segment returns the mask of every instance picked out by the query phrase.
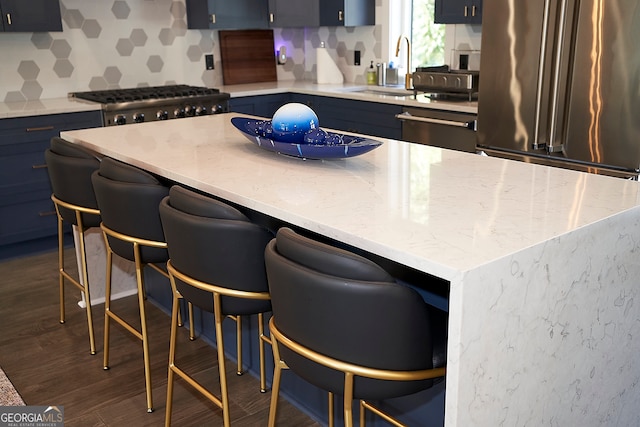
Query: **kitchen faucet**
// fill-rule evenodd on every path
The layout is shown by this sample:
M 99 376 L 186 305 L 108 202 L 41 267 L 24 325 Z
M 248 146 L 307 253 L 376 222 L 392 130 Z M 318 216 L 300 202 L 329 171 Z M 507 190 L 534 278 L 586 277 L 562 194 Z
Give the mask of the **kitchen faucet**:
M 409 39 L 406 35 L 402 34 L 398 39 L 397 43 L 396 52 L 395 54 L 397 58 L 399 56 L 402 40 L 405 39 L 407 43 L 407 62 L 406 66 L 407 68 L 405 76 L 405 90 L 413 90 L 412 79 L 412 75 L 410 71 L 411 63 L 411 43 Z

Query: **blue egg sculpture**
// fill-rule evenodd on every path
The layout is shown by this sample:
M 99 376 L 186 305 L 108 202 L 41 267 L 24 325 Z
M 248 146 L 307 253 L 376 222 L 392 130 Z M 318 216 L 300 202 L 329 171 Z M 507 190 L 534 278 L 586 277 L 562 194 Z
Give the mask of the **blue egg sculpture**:
M 279 108 L 273 115 L 272 122 L 273 135 L 278 141 L 294 143 L 305 143 L 304 138 L 305 134 L 310 130 L 319 128 L 319 123 L 318 118 L 314 111 L 306 105 L 299 103 L 288 103 Z

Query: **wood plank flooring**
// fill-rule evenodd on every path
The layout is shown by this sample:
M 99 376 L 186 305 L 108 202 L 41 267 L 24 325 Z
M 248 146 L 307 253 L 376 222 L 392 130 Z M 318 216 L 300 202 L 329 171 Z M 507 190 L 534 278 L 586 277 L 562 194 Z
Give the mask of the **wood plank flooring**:
M 0 365 L 28 405 L 64 405 L 65 425 L 69 427 L 104 426 L 164 426 L 166 400 L 166 383 L 170 318 L 152 304 L 148 304 L 148 319 L 151 354 L 154 412 L 146 413 L 146 406 L 141 342 L 119 327 L 111 326 L 110 371 L 103 370 L 103 333 L 104 311 L 103 305 L 94 306 L 94 315 L 97 355 L 90 355 L 85 311 L 76 306 L 81 294 L 70 286 L 66 287 L 66 324 L 59 324 L 57 258 L 57 251 L 0 262 Z M 232 426 L 267 426 L 270 392 L 260 393 L 258 380 L 249 374 L 236 376 L 233 362 L 227 361 Z M 220 410 L 177 380 L 174 389 L 172 426 L 221 426 L 222 422 Z M 186 329 L 181 329 L 179 360 L 183 368 L 213 390 L 219 390 L 215 350 L 202 340 L 188 341 Z M 312 427 L 320 425 L 280 398 L 278 417 L 278 426 Z M 135 296 L 118 301 L 119 310 L 133 320 L 138 316 Z M 70 269 L 75 265 L 73 250 L 67 250 L 66 258 Z

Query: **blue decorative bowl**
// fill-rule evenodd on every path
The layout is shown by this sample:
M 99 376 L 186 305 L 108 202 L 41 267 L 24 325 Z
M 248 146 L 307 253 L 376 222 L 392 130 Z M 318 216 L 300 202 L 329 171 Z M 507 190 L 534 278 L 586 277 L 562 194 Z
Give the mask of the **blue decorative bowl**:
M 306 105 L 299 103 L 289 103 L 280 107 L 274 114 L 271 122 L 273 130 L 274 137 L 283 142 L 304 143 L 304 136 L 308 131 L 319 128 L 319 123 L 318 118 L 314 111 Z
M 275 137 L 275 133 L 269 134 L 271 121 L 250 119 L 245 117 L 233 117 L 230 122 L 249 140 L 263 149 L 286 155 L 307 159 L 337 159 L 357 156 L 368 152 L 382 145 L 381 141 L 324 131 L 326 135 L 322 144 L 316 139 L 311 143 L 294 143 L 280 140 Z

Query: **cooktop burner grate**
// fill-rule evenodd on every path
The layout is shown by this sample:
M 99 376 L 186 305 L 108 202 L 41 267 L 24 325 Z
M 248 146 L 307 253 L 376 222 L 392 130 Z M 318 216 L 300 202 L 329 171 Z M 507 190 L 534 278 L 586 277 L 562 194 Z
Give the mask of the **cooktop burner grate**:
M 170 85 L 166 86 L 142 87 L 137 88 L 104 90 L 72 93 L 71 96 L 89 101 L 105 104 L 112 104 L 141 101 L 163 99 L 176 99 L 190 97 L 203 97 L 216 95 L 221 92 L 217 89 L 185 85 Z

